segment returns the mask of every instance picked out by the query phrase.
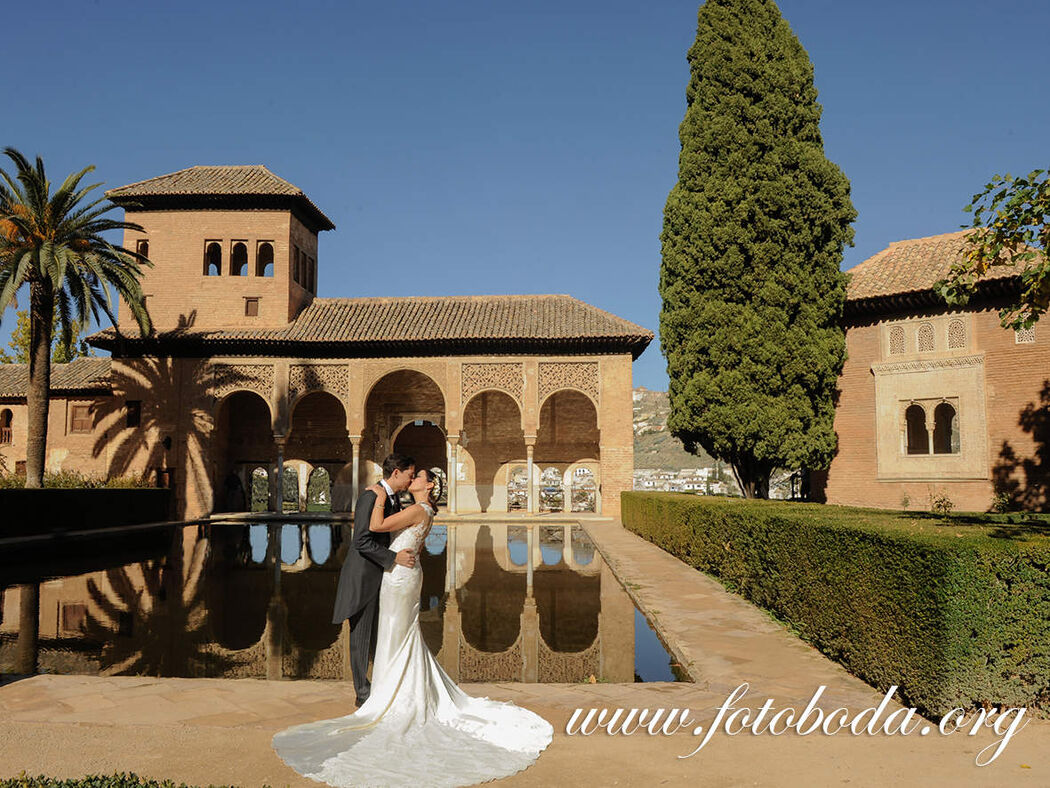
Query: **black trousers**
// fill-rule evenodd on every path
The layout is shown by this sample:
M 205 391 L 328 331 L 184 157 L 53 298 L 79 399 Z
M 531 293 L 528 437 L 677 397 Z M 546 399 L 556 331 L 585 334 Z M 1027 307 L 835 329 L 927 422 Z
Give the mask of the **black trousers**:
M 371 685 L 367 675 L 369 661 L 374 659 L 377 640 L 379 599 L 378 594 L 370 602 L 349 617 L 350 631 L 350 663 L 357 700 L 362 703 L 367 699 L 370 693 Z

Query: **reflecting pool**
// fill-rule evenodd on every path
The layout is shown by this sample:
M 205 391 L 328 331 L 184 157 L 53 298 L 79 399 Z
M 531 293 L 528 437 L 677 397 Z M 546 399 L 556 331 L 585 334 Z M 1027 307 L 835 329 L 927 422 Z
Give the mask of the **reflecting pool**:
M 162 545 L 141 546 L 124 555 L 110 538 L 93 557 L 90 544 L 83 545 L 77 566 L 47 567 L 46 559 L 37 561 L 39 579 L 39 672 L 166 676 L 349 679 L 347 625 L 331 623 L 332 604 L 347 543 L 348 521 L 310 520 L 213 522 L 171 527 Z M 457 681 L 613 682 L 686 680 L 580 525 L 489 523 L 444 525 L 439 520 L 432 528 L 420 557 L 424 575 L 420 620 L 426 642 L 447 672 Z M 0 672 L 12 672 L 18 635 L 20 585 L 0 589 Z

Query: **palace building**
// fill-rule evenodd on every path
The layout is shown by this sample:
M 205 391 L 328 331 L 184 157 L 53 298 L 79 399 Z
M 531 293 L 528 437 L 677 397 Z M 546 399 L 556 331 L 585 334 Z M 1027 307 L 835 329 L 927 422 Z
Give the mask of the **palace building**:
M 839 450 L 824 478 L 826 502 L 886 508 L 930 509 L 934 500 L 946 496 L 958 510 L 988 510 L 997 494 L 1012 507 L 1039 510 L 1046 509 L 1050 443 L 1050 329 L 1041 322 L 1029 331 L 1002 329 L 997 311 L 1018 296 L 1019 278 L 1014 269 L 996 266 L 980 282 L 976 296 L 965 309 L 949 309 L 932 288 L 962 256 L 968 230 L 947 234 L 897 242 L 852 269 L 847 292 L 846 317 L 847 360 L 839 382 L 840 396 L 834 417 Z M 814 478 L 818 492 L 822 479 Z
M 216 511 L 350 509 L 361 487 L 377 478 L 381 459 L 391 451 L 400 451 L 447 476 L 447 501 L 451 512 L 584 511 L 618 516 L 620 492 L 631 488 L 633 468 L 632 363 L 654 338 L 650 331 L 567 295 L 355 298 L 319 298 L 318 234 L 335 226 L 301 190 L 261 166 L 198 166 L 106 192 L 143 231 L 125 231 L 124 245 L 151 258 L 142 285 L 155 333 L 144 338 L 122 303 L 117 326 L 89 336 L 89 343 L 112 356 L 80 359 L 53 367 L 47 467 L 108 476 L 145 475 L 175 489 L 179 516 L 190 518 Z M 11 471 L 25 460 L 25 365 L 1 365 L 0 370 L 0 458 Z

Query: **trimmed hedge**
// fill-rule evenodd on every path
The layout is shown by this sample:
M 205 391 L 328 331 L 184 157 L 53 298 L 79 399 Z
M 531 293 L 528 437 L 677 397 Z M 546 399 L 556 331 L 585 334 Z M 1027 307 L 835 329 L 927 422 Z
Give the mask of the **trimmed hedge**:
M 944 519 L 924 514 L 773 501 L 718 499 L 683 494 L 625 492 L 622 496 L 622 519 L 625 527 L 693 566 L 718 578 L 729 588 L 788 622 L 804 639 L 882 692 L 896 683 L 902 702 L 935 719 L 955 708 L 1004 705 L 1050 710 L 1050 528 L 1045 518 L 1013 515 L 958 515 Z

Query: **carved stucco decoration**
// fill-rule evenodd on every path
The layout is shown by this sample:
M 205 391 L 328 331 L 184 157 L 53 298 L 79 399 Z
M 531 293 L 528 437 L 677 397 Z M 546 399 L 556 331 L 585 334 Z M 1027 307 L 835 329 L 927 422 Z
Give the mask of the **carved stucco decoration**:
M 322 391 L 332 394 L 341 401 L 346 401 L 348 389 L 348 366 L 344 364 L 296 364 L 289 367 L 288 397 L 290 402 L 294 402 L 299 396 L 307 392 Z
M 519 636 L 511 647 L 501 652 L 484 652 L 475 648 L 461 637 L 459 647 L 459 673 L 461 681 L 521 681 L 523 670 L 522 638 L 519 631 Z
M 479 363 L 469 362 L 462 365 L 462 403 L 466 403 L 476 394 L 481 391 L 494 389 L 508 393 L 520 406 L 523 400 L 524 370 L 522 363 L 508 362 L 495 362 Z
M 905 361 L 877 362 L 871 365 L 872 371 L 876 374 L 894 374 L 918 372 L 923 372 L 935 369 L 946 369 L 982 366 L 984 362 L 984 354 L 939 358 L 921 359 Z
M 590 396 L 596 404 L 599 400 L 599 367 L 596 361 L 588 362 L 541 362 L 538 366 L 538 398 L 541 403 L 550 394 L 558 390 L 568 388 L 576 389 Z
M 274 368 L 272 364 L 213 364 L 211 369 L 213 374 L 212 395 L 219 399 L 234 391 L 247 390 L 257 393 L 268 403 L 272 400 L 274 381 Z
M 601 676 L 601 639 L 597 636 L 588 648 L 580 652 L 555 652 L 539 637 L 537 681 L 542 682 L 577 683 L 587 680 L 590 675 Z

